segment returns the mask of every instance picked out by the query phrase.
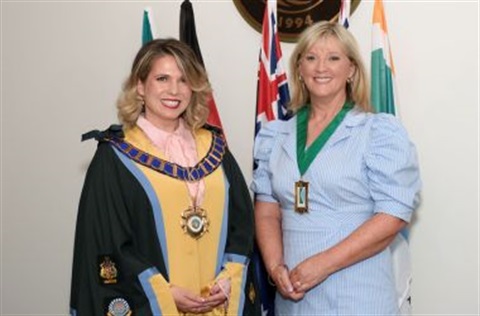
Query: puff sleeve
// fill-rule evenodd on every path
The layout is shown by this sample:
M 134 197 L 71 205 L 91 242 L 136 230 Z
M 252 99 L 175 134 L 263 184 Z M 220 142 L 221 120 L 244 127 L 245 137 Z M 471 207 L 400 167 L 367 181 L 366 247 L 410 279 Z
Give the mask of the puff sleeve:
M 253 157 L 254 155 L 254 163 L 253 180 L 251 184 L 250 189 L 255 193 L 256 197 L 255 199 L 264 202 L 278 203 L 278 200 L 273 193 L 271 180 L 272 178 L 272 171 L 270 165 L 270 161 L 273 149 L 279 142 L 279 138 L 282 121 L 271 121 L 262 128 L 255 139 Z
M 419 203 L 419 197 L 421 185 L 416 149 L 410 140 L 405 129 L 397 118 L 389 114 L 382 113 L 374 116 L 370 132 L 369 144 L 367 146 L 366 157 L 367 173 L 369 181 L 369 187 L 371 195 L 375 203 L 375 207 L 374 211 L 389 214 L 409 222 L 413 212 L 417 207 Z

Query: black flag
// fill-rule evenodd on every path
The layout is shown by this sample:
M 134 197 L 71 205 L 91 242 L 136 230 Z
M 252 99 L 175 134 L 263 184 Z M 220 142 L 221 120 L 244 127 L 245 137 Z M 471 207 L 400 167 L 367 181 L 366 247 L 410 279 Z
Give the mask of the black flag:
M 195 53 L 197 57 L 201 64 L 205 67 L 202 55 L 200 49 L 197 37 L 196 31 L 194 14 L 193 10 L 193 6 L 189 0 L 184 0 L 181 5 L 180 18 L 180 40 L 185 43 L 189 45 Z M 217 127 L 223 130 L 222 125 L 218 111 L 216 106 L 215 101 L 212 94 L 209 100 L 209 107 L 210 113 L 207 122 L 209 124 Z

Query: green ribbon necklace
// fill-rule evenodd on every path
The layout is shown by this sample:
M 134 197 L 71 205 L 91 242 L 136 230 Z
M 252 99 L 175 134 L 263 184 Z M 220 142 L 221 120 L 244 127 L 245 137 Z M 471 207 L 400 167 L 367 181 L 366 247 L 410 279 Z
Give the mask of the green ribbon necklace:
M 303 176 L 315 158 L 328 140 L 341 123 L 347 114 L 353 107 L 353 102 L 349 101 L 346 101 L 341 109 L 327 126 L 317 137 L 311 145 L 305 150 L 306 145 L 308 124 L 308 120 L 310 112 L 310 105 L 303 107 L 297 114 L 297 162 L 301 177 Z M 295 183 L 295 211 L 299 213 L 306 213 L 308 210 L 308 182 L 300 180 Z

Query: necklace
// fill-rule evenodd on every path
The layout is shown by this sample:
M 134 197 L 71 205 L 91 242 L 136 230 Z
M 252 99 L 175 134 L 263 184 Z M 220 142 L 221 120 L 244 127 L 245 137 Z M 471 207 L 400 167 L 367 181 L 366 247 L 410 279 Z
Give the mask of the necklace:
M 306 150 L 306 143 L 310 105 L 305 106 L 297 113 L 297 162 L 300 174 L 300 181 L 295 182 L 294 191 L 295 200 L 294 207 L 296 213 L 303 214 L 308 212 L 308 202 L 309 182 L 303 180 L 303 176 L 315 158 L 333 133 L 343 120 L 349 110 L 353 108 L 353 103 L 349 101 L 346 101 L 341 109 L 323 131 L 316 138 Z
M 181 226 L 184 232 L 194 239 L 199 239 L 207 232 L 210 223 L 205 209 L 200 206 L 202 204 L 203 200 L 204 189 L 201 190 L 203 179 L 188 181 L 184 181 L 191 203 L 189 207 L 181 213 Z M 194 157 L 191 155 L 187 160 L 186 151 L 182 149 L 185 163 L 190 165 L 198 161 L 198 157 Z M 195 156 L 199 156 L 197 152 Z M 200 193 L 201 198 L 198 197 Z

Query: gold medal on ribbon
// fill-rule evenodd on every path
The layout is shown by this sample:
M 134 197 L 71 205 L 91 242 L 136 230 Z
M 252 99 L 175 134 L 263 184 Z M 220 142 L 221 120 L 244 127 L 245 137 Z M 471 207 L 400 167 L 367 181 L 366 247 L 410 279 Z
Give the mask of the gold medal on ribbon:
M 187 233 L 193 238 L 197 239 L 203 236 L 208 230 L 209 222 L 206 211 L 200 207 L 195 206 L 191 206 L 181 214 L 182 221 L 181 222 L 182 229 Z
M 308 187 L 309 183 L 301 180 L 295 182 L 295 201 L 294 208 L 295 212 L 300 213 L 298 214 L 303 214 L 308 212 Z

